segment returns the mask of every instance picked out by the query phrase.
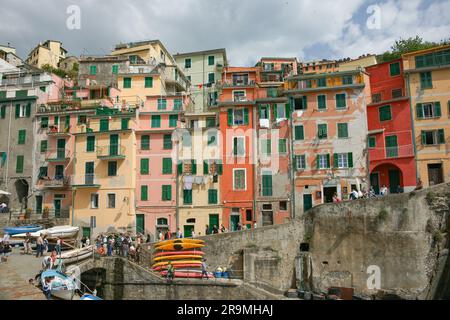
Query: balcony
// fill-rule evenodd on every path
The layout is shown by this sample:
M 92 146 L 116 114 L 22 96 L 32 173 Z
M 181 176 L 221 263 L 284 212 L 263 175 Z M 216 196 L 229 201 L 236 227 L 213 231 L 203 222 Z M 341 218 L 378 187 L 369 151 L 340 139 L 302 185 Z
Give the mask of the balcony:
M 217 81 L 216 83 L 216 87 L 220 89 L 221 88 L 250 88 L 255 87 L 255 82 L 254 80 L 248 81 L 242 80 L 239 80 L 235 81 Z
M 218 102 L 218 105 L 221 106 L 226 106 L 245 105 L 252 105 L 256 102 L 252 100 L 245 96 L 236 96 L 232 99 L 234 100 L 223 100 Z
M 48 162 L 64 162 L 69 160 L 70 159 L 71 151 L 66 149 L 67 148 L 58 148 L 58 149 L 47 151 L 45 155 L 45 160 Z
M 52 177 L 54 178 L 46 177 L 40 178 L 40 182 L 41 180 L 44 188 L 49 189 L 63 189 L 67 188 L 70 184 L 70 177 L 59 176 L 57 177 Z
M 414 150 L 413 145 L 404 145 L 402 146 L 381 148 L 369 148 L 369 159 L 371 162 L 374 161 L 386 160 L 393 159 L 409 157 L 414 157 Z
M 97 146 L 96 151 L 97 149 L 97 158 L 101 160 L 121 160 L 125 159 L 126 155 L 125 154 L 126 149 L 125 146 L 118 145 L 112 144 L 114 145 L 104 146 Z
M 48 129 L 47 130 L 47 134 L 48 136 L 59 137 L 66 137 L 71 135 L 70 130 L 71 127 L 58 126 L 54 125 L 49 125 Z
M 101 187 L 100 180 L 98 176 L 94 174 L 83 174 L 85 175 L 80 175 L 72 176 L 71 179 L 72 183 L 72 187 L 77 188 L 99 188 Z

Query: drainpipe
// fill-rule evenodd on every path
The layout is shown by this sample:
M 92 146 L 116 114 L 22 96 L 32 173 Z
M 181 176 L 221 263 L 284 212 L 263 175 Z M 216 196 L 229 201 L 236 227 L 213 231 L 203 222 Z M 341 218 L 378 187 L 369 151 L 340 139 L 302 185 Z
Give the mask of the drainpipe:
M 257 131 L 256 116 L 257 110 L 256 112 L 254 107 L 252 107 L 253 109 L 253 115 L 252 119 L 253 123 L 253 128 L 252 133 L 254 146 L 253 147 L 252 164 L 253 162 L 253 213 L 255 220 L 259 226 L 262 226 L 262 218 L 258 222 L 257 215 L 256 206 L 257 188 L 256 184 L 257 180 L 257 171 L 258 167 L 256 162 L 258 158 L 259 152 L 259 144 Z
M 5 187 L 7 191 L 9 190 L 8 185 L 9 161 L 11 153 L 10 147 L 11 133 L 11 122 L 12 120 L 13 104 L 11 99 L 10 104 L 10 109 L 9 107 L 10 114 L 8 128 L 8 137 L 7 150 L 6 161 L 5 180 Z M 9 214 L 9 221 L 11 221 L 12 213 L 11 203 L 9 203 L 9 209 L 10 207 Z
M 176 160 L 176 164 L 177 164 L 175 169 L 176 171 L 176 213 L 175 217 L 176 221 L 176 232 L 178 231 L 179 225 L 179 182 L 179 178 L 180 178 L 178 170 L 179 153 L 179 149 L 178 140 L 177 143 Z
M 418 179 L 420 175 L 419 174 L 417 156 L 417 149 L 415 137 L 415 130 L 413 114 L 414 110 L 413 109 L 412 102 L 412 98 L 410 88 L 410 75 L 406 73 L 406 80 L 407 84 L 406 88 L 407 90 L 407 94 L 409 98 L 410 112 L 411 123 L 412 135 L 412 140 L 414 151 L 415 164 L 416 174 L 416 185 Z
M 73 160 L 73 174 L 71 183 L 73 184 L 74 181 L 73 181 L 76 175 L 76 165 L 77 159 L 76 146 L 76 135 L 74 138 L 75 142 L 74 140 Z M 74 218 L 75 212 L 74 208 L 76 192 L 76 188 L 73 188 L 72 186 L 72 215 L 71 224 L 73 227 L 74 223 Z M 92 235 L 92 229 L 91 231 L 91 237 Z
M 293 113 L 291 108 L 293 104 L 292 103 L 292 98 L 289 98 L 288 102 L 289 104 L 290 113 L 289 122 L 290 127 L 289 130 L 290 152 L 291 154 L 289 158 L 290 158 L 291 175 L 291 218 L 294 219 L 296 214 L 295 188 L 295 170 L 294 151 L 294 138 L 292 133 L 293 131 Z

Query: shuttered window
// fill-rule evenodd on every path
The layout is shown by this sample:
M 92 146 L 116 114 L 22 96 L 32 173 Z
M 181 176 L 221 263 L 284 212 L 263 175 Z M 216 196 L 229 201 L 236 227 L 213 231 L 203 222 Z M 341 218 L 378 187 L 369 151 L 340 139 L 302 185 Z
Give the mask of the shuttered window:
M 117 174 L 117 162 L 115 161 L 111 161 L 109 162 L 108 163 L 108 176 L 116 176 Z
M 428 89 L 432 88 L 432 76 L 431 72 L 422 72 L 421 74 L 420 72 L 420 77 L 421 89 Z
M 208 192 L 208 204 L 217 204 L 218 202 L 218 190 L 216 189 L 209 189 Z
M 97 68 L 94 64 L 93 66 L 90 66 L 90 75 L 96 75 L 97 73 Z
M 141 185 L 141 201 L 148 201 L 148 186 L 146 185 Z
M 40 127 L 43 128 L 48 128 L 49 118 L 47 117 L 42 117 L 41 120 Z
M 0 110 L 0 114 L 2 119 L 5 119 L 6 115 L 6 105 L 2 105 Z
M 117 65 L 113 65 L 112 68 L 112 73 L 114 74 L 118 74 L 119 68 L 119 66 Z
M 46 140 L 42 140 L 40 143 L 40 152 L 46 152 L 48 147 L 48 141 Z
M 174 114 L 176 115 L 169 115 L 169 127 L 176 127 L 177 125 L 178 119 L 178 115 Z
M 382 121 L 387 121 L 392 119 L 391 108 L 391 106 L 389 105 L 385 106 L 383 106 L 379 107 L 379 120 Z
M 376 146 L 376 137 L 374 136 L 370 136 L 368 140 L 369 149 L 370 148 L 375 148 Z
M 159 115 L 152 115 L 151 122 L 151 127 L 154 128 L 159 128 L 161 125 L 161 116 Z
M 142 136 L 141 137 L 141 150 L 149 150 L 150 148 L 150 136 L 148 135 L 144 135 Z
M 327 124 L 318 124 L 318 138 L 321 139 L 327 139 Z
M 86 152 L 91 152 L 95 151 L 95 136 L 87 136 L 87 139 Z
M 131 88 L 132 80 L 131 78 L 123 78 L 123 88 Z
M 162 201 L 170 201 L 172 198 L 172 186 L 170 185 L 163 185 L 162 188 Z
M 263 155 L 271 155 L 271 140 L 269 139 L 261 139 L 261 150 Z
M 18 131 L 18 144 L 25 144 L 26 140 L 26 130 L 23 129 Z
M 129 123 L 130 119 L 128 118 L 122 118 L 121 121 L 121 128 L 122 130 L 126 130 L 129 129 Z
M 23 173 L 24 161 L 24 156 L 22 155 L 18 155 L 16 159 L 16 173 Z
M 140 160 L 140 172 L 142 175 L 146 175 L 149 174 L 149 159 L 145 158 L 144 158 Z
M 157 109 L 160 110 L 166 110 L 167 106 L 167 100 L 165 99 L 158 99 L 157 102 Z
M 208 65 L 210 66 L 214 65 L 215 59 L 215 57 L 213 56 L 208 56 Z
M 182 108 L 182 100 L 180 99 L 174 99 L 174 106 L 173 110 L 181 110 Z
M 296 141 L 297 140 L 304 140 L 304 129 L 303 125 L 299 125 L 294 127 L 295 132 L 294 136 Z
M 319 110 L 323 110 L 326 109 L 326 95 L 318 95 L 317 98 L 318 104 L 318 108 Z
M 318 154 L 316 160 L 316 165 L 317 169 L 326 169 L 330 168 L 330 154 Z
M 273 193 L 272 188 L 272 175 L 270 174 L 264 173 L 262 176 L 262 196 L 272 196 Z
M 152 88 L 153 86 L 153 77 L 145 77 L 145 88 Z
M 192 190 L 183 190 L 183 202 L 185 205 L 188 204 L 192 204 Z
M 168 149 L 172 149 L 172 138 L 170 134 L 165 134 L 163 137 L 163 149 L 167 150 Z
M 109 130 L 109 119 L 100 119 L 100 132 L 104 132 Z
M 342 94 L 336 94 L 336 108 L 338 109 L 342 109 L 346 108 L 346 94 L 344 93 Z
M 208 83 L 214 83 L 215 81 L 215 74 L 213 73 L 209 73 L 208 76 Z
M 346 123 L 339 123 L 337 124 L 338 134 L 338 138 L 348 138 L 348 124 Z
M 281 154 L 286 154 L 287 152 L 287 140 L 285 139 L 279 139 L 278 148 L 278 153 Z
M 190 58 L 186 58 L 188 59 L 185 59 L 185 68 L 191 68 L 191 64 L 192 62 Z
M 395 76 L 400 75 L 400 64 L 401 63 L 398 62 L 390 64 L 390 76 Z
M 172 158 L 163 158 L 162 167 L 162 173 L 165 174 L 172 174 Z

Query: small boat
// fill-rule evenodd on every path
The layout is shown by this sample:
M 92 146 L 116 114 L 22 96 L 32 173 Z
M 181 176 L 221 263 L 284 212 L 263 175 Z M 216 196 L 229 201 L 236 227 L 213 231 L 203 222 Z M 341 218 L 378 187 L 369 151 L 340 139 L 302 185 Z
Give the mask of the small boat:
M 81 261 L 88 258 L 92 256 L 94 248 L 94 244 L 90 246 L 79 249 L 72 250 L 62 253 L 60 257 L 56 260 L 55 265 L 59 265 L 59 261 L 61 260 L 64 265 L 67 265 L 71 263 Z
M 47 235 L 48 238 L 55 238 L 59 237 L 64 239 L 65 238 L 72 238 L 76 236 L 79 231 L 79 229 L 81 228 L 67 225 L 65 226 L 58 226 L 47 229 L 40 230 L 36 232 L 31 233 L 31 237 L 36 238 L 40 236 L 40 234 Z M 26 237 L 26 233 L 22 233 L 18 234 L 16 234 L 12 237 L 22 238 Z
M 27 226 L 8 227 L 3 228 L 4 232 L 12 236 L 15 235 L 20 234 L 24 233 L 23 234 L 36 232 L 42 229 L 42 226 L 38 225 L 25 225 Z
M 43 272 L 40 276 L 41 284 L 43 287 L 47 279 L 50 279 L 50 285 L 51 295 L 60 299 L 67 300 L 72 300 L 76 290 L 77 290 L 77 285 L 73 279 L 60 272 L 56 270 L 48 270 Z
M 85 295 L 81 296 L 80 300 L 104 300 L 94 295 L 90 294 L 83 294 Z

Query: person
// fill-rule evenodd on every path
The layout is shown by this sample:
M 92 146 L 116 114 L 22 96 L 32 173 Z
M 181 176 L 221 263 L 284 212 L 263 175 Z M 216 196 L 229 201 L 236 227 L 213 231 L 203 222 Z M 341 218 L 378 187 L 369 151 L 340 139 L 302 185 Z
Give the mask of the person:
M 336 192 L 335 192 L 333 196 L 333 201 L 334 203 L 338 203 L 341 202 L 341 201 L 338 196 Z
M 47 235 L 44 235 L 43 240 L 43 252 L 46 253 L 48 252 L 48 244 Z
M 43 245 L 44 247 L 43 238 L 43 234 L 41 233 L 37 239 L 36 242 L 37 247 L 36 248 L 36 257 L 37 259 L 40 255 L 42 258 L 43 254 Z
M 161 228 L 159 231 L 158 237 L 161 242 L 162 240 L 163 242 L 164 238 Z
M 201 266 L 202 268 L 202 273 L 201 278 L 203 279 L 204 274 L 208 280 L 209 279 L 207 271 L 206 259 L 203 259 L 202 262 Z
M 196 237 L 196 234 L 194 230 L 192 230 L 191 237 L 194 238 Z
M 257 227 L 257 222 L 255 221 L 253 225 L 254 229 L 258 228 Z
M 81 240 L 81 246 L 82 248 L 86 247 L 86 238 L 84 235 Z
M 355 200 L 358 199 L 359 196 L 357 191 L 354 189 L 352 189 L 352 192 L 350 194 L 350 198 L 351 200 Z
M 383 185 L 381 189 L 380 188 L 380 192 L 381 196 L 384 196 L 388 194 L 388 191 L 386 185 Z
M 212 233 L 214 234 L 218 234 L 219 232 L 219 231 L 216 225 L 214 225 L 213 228 Z
M 44 271 L 52 269 L 53 264 L 52 261 L 51 256 L 45 256 L 42 261 L 42 271 Z
M 146 243 L 150 243 L 151 241 L 151 237 L 149 233 L 147 236 Z
M 107 252 L 108 237 L 105 235 L 107 234 L 103 235 L 102 240 L 104 251 Z
M 61 251 L 62 241 L 60 237 L 58 237 L 57 240 L 55 247 L 56 253 L 59 255 L 61 255 Z
M 209 225 L 206 225 L 205 232 L 206 235 L 209 235 L 210 233 Z
M 112 236 L 109 236 L 108 240 L 107 241 L 107 254 L 108 256 L 112 256 L 113 248 L 113 241 Z
M 52 262 L 52 265 L 55 265 L 57 257 L 57 253 L 55 249 L 51 252 L 51 253 L 50 257 Z
M 6 209 L 7 207 L 7 206 L 3 201 L 0 205 L 0 213 L 4 213 L 8 211 Z
M 50 279 L 48 278 L 47 277 L 45 281 L 42 289 L 44 294 L 49 301 L 51 298 L 51 290 Z
M 171 262 L 169 260 L 167 267 L 167 275 L 166 273 L 167 280 L 173 280 L 174 278 L 174 268 Z
M 397 193 L 403 193 L 404 191 L 404 190 L 399 184 L 397 188 Z
M 242 226 L 240 222 L 237 224 L 237 231 L 238 231 L 242 230 Z
M 90 239 L 88 238 L 86 238 L 86 244 L 85 242 L 86 246 L 87 248 L 90 244 Z
M 376 193 L 372 185 L 370 188 L 369 194 L 369 198 L 373 198 L 376 197 Z
M 179 227 L 177 230 L 177 238 L 183 238 L 183 237 L 182 233 Z
M 1 261 L 3 262 L 7 262 L 9 256 L 11 251 L 11 247 L 7 241 L 2 241 L 1 243 L 1 247 L 0 251 Z
M 130 260 L 136 261 L 136 250 L 133 244 L 131 244 L 129 250 L 129 257 L 132 259 Z
M 121 256 L 122 250 L 122 233 L 121 235 L 116 237 L 115 245 L 116 251 L 116 255 L 117 255 Z
M 222 224 L 220 228 L 220 231 L 223 233 L 225 233 L 226 230 L 223 224 Z
M 24 243 L 24 254 L 32 254 L 31 243 L 32 237 L 31 239 L 31 234 L 28 232 L 26 235 Z
M 122 256 L 126 258 L 128 257 L 129 245 L 128 239 L 125 237 L 122 242 Z
M 413 190 L 419 190 L 423 189 L 423 184 L 420 178 L 418 178 L 417 185 L 415 189 Z

